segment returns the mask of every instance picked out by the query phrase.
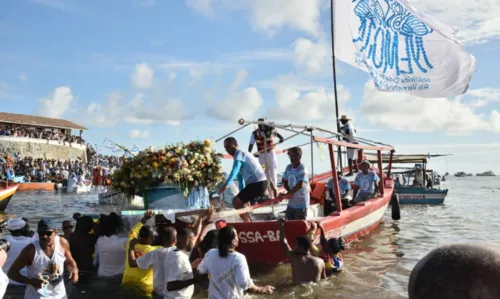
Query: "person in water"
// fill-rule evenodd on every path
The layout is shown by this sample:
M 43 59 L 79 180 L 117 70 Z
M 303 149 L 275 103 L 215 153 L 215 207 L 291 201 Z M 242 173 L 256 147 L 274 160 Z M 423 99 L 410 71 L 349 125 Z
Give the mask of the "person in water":
M 268 186 L 268 182 L 266 176 L 262 167 L 256 158 L 249 153 L 238 149 L 238 144 L 236 139 L 232 137 L 229 137 L 224 140 L 224 148 L 228 154 L 234 157 L 233 166 L 229 177 L 224 185 L 219 190 L 219 194 L 223 195 L 231 182 L 238 176 L 240 191 L 237 196 L 233 200 L 233 205 L 236 209 L 240 209 L 251 204 L 255 201 L 259 201 L 265 198 L 265 196 Z M 240 215 L 244 222 L 252 222 L 247 212 Z M 237 175 L 241 172 L 241 176 Z
M 256 286 L 251 278 L 247 261 L 245 256 L 235 250 L 238 246 L 239 241 L 237 231 L 231 226 L 226 226 L 219 230 L 217 236 L 217 247 L 208 251 L 198 268 L 199 274 L 208 274 L 210 278 L 208 292 L 209 298 L 218 299 L 238 299 L 243 298 L 245 291 L 262 294 L 272 294 L 275 288 L 272 286 Z M 210 246 L 214 246 L 213 242 Z
M 49 290 L 53 298 L 66 298 L 66 290 L 63 278 L 63 273 L 65 264 L 69 272 L 69 277 L 73 284 L 78 282 L 79 276 L 77 265 L 71 254 L 67 240 L 58 236 L 56 230 L 55 224 L 48 218 L 43 218 L 38 223 L 37 229 L 39 237 L 39 240 L 25 247 L 8 271 L 9 278 L 20 283 L 26 284 L 25 299 L 39 299 L 45 297 L 40 294 Z M 20 270 L 27 266 L 27 276 L 21 275 Z
M 285 237 L 285 233 L 284 226 L 286 221 L 283 219 L 279 219 L 280 240 L 286 255 L 289 259 L 292 270 L 292 279 L 294 283 L 298 283 L 317 282 L 326 277 L 325 262 L 321 259 L 310 254 L 311 246 L 311 241 L 308 236 L 298 236 L 296 239 L 296 244 L 293 250 L 290 247 Z
M 311 253 L 315 256 L 320 257 L 325 263 L 326 276 L 329 276 L 335 273 L 342 271 L 344 266 L 342 257 L 340 253 L 341 251 L 345 250 L 345 242 L 342 237 L 338 238 L 331 238 L 327 240 L 324 228 L 320 222 L 310 222 L 310 228 L 308 234 L 311 241 Z M 319 227 L 321 235 L 320 240 L 321 247 L 317 247 L 314 243 L 316 232 Z

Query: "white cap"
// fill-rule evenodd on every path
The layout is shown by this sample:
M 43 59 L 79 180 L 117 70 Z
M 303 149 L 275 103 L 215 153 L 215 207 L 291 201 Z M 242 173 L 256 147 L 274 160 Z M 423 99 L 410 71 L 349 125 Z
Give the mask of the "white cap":
M 19 230 L 25 227 L 26 223 L 22 218 L 12 218 L 14 219 L 9 219 L 7 223 L 7 229 L 12 231 Z

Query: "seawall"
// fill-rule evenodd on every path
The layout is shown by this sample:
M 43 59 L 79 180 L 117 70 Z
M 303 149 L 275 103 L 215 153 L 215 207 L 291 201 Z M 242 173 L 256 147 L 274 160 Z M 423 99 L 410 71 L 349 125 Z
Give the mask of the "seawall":
M 87 160 L 86 149 L 85 145 L 76 144 L 68 145 L 68 142 L 64 145 L 58 141 L 17 137 L 0 136 L 0 154 L 4 154 L 13 155 L 15 151 L 17 154 L 19 151 L 22 157 L 27 157 L 62 160 L 75 160 L 79 158 L 86 162 Z

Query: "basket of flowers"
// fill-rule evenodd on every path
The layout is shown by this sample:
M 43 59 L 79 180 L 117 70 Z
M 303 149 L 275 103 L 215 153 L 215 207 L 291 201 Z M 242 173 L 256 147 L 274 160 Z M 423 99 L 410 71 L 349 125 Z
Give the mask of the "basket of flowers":
M 155 150 L 151 148 L 140 152 L 135 156 L 125 160 L 121 168 L 113 174 L 112 185 L 113 190 L 126 194 L 129 198 L 137 194 L 143 194 L 145 189 L 157 187 L 163 185 L 177 186 L 186 197 L 195 191 L 204 190 L 215 190 L 224 178 L 222 171 L 221 161 L 222 155 L 215 152 L 213 142 L 209 140 L 195 141 L 188 143 L 179 143 L 168 145 L 163 148 Z

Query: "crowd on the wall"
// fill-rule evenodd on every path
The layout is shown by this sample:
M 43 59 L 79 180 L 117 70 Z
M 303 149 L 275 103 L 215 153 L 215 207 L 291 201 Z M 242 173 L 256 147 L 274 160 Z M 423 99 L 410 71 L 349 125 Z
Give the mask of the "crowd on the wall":
M 56 128 L 45 128 L 22 125 L 4 124 L 0 124 L 0 136 L 20 137 L 58 141 L 62 144 L 80 144 L 85 145 L 85 140 L 80 136 L 70 135 L 69 130 L 67 134 L 63 130 Z

